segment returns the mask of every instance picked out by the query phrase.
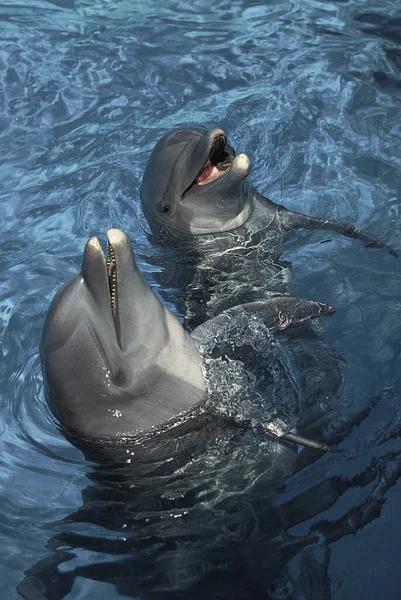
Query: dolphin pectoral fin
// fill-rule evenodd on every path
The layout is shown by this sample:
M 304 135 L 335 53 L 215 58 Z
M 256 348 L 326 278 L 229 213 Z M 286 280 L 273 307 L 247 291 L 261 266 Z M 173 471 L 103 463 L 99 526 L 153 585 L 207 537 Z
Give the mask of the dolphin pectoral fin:
M 334 314 L 335 310 L 328 305 L 303 298 L 282 296 L 260 301 L 238 305 L 225 311 L 221 315 L 235 316 L 241 314 L 254 315 L 260 318 L 268 328 L 272 331 L 282 330 L 295 323 L 300 323 L 306 320 Z
M 278 436 L 274 435 L 279 439 L 290 442 L 307 447 L 320 450 L 324 452 L 342 453 L 346 452 L 343 449 L 337 448 L 321 442 L 315 441 L 293 433 L 289 432 Z
M 261 319 L 268 329 L 272 332 L 285 329 L 292 324 L 299 323 L 307 320 L 335 314 L 335 309 L 323 303 L 312 301 L 307 299 L 294 297 L 281 296 L 268 299 L 269 300 L 259 301 L 238 305 L 226 310 L 217 316 L 205 322 L 192 331 L 191 336 L 197 343 L 201 343 L 206 339 L 213 337 L 220 327 L 229 323 L 233 317 L 243 314 L 256 316 Z
M 290 229 L 296 229 L 300 228 L 320 230 L 332 230 L 346 237 L 358 239 L 365 243 L 365 247 L 375 247 L 387 249 L 391 255 L 398 257 L 397 253 L 392 247 L 387 244 L 368 234 L 363 232 L 350 223 L 346 222 L 338 222 L 309 216 L 289 210 L 282 206 L 279 206 L 279 219 L 283 226 Z
M 276 424 L 271 423 L 269 424 L 265 424 L 261 423 L 262 427 L 268 435 L 270 435 L 278 440 L 286 441 L 307 447 L 320 450 L 324 452 L 344 453 L 345 450 L 320 442 L 313 440 L 289 431 L 285 432 Z
M 323 451 L 324 452 L 345 453 L 348 451 L 322 442 L 316 441 L 306 437 L 290 431 L 286 431 L 277 420 L 273 422 L 267 423 L 251 419 L 252 420 L 244 419 L 241 424 L 246 427 L 255 427 L 260 428 L 268 435 L 279 441 L 287 442 Z

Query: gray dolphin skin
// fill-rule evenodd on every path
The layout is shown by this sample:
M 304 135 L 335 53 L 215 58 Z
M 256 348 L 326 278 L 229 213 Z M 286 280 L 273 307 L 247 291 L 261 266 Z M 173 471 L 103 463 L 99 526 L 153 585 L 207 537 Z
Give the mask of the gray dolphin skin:
M 181 127 L 173 130 L 160 139 L 154 148 L 147 164 L 141 185 L 141 197 L 144 213 L 153 228 L 163 227 L 174 233 L 195 235 L 210 234 L 234 230 L 247 223 L 252 214 L 256 217 L 250 225 L 250 231 L 266 230 L 270 227 L 278 228 L 284 233 L 301 228 L 331 230 L 344 236 L 361 240 L 368 246 L 387 248 L 390 253 L 397 257 L 396 252 L 385 243 L 359 230 L 349 223 L 343 223 L 312 217 L 286 209 L 260 194 L 253 188 L 248 179 L 252 163 L 246 154 L 235 155 L 235 150 L 229 145 L 225 132 L 221 129 L 207 130 L 201 127 Z
M 247 179 L 250 169 L 250 159 L 244 154 L 236 156 L 232 147 L 228 145 L 225 133 L 220 129 L 215 129 L 210 132 L 200 128 L 193 127 L 174 130 L 162 138 L 156 145 L 146 167 L 141 186 L 141 197 L 145 214 L 150 221 L 154 220 L 172 229 L 183 233 L 202 234 L 228 231 L 242 225 L 252 213 L 254 208 L 254 193 Z
M 206 396 L 199 352 L 197 346 L 178 321 L 161 303 L 143 279 L 134 260 L 130 244 L 126 236 L 118 230 L 110 230 L 108 234 L 109 250 L 106 260 L 97 238 L 90 239 L 85 248 L 81 273 L 61 289 L 52 303 L 45 324 L 41 346 L 41 353 L 49 403 L 54 414 L 64 426 L 76 432 L 84 439 L 111 438 L 156 426 L 200 402 Z
M 293 323 L 300 323 L 309 319 L 333 314 L 334 310 L 327 305 L 299 298 L 280 297 L 235 307 L 206 322 L 189 334 L 180 323 L 162 304 L 144 280 L 136 264 L 128 238 L 119 230 L 113 229 L 108 232 L 108 255 L 106 259 L 97 238 L 90 239 L 85 246 L 81 272 L 61 289 L 54 298 L 45 321 L 41 345 L 41 355 L 46 395 L 51 409 L 65 430 L 84 442 L 125 439 L 138 432 L 150 430 L 199 405 L 207 397 L 200 346 L 216 326 L 241 314 L 257 315 L 272 332 L 284 329 Z

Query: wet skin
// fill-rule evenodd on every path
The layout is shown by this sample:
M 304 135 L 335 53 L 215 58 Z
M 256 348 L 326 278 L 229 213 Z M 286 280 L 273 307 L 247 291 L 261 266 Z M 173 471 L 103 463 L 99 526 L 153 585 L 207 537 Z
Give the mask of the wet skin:
M 326 360 L 326 371 L 332 373 L 340 364 L 318 336 L 299 340 L 297 324 L 334 311 L 325 305 L 291 297 L 279 297 L 231 308 L 187 334 L 143 281 L 127 239 L 120 231 L 109 231 L 109 256 L 106 260 L 95 237 L 87 243 L 81 274 L 65 285 L 54 300 L 45 323 L 41 352 L 49 404 L 72 442 L 83 449 L 87 456 L 99 464 L 90 472 L 91 485 L 83 491 L 83 506 L 52 529 L 66 523 L 68 531 L 59 533 L 49 541 L 48 548 L 53 553 L 30 568 L 18 588 L 21 597 L 32 598 L 38 590 L 60 600 L 70 592 L 77 577 L 113 583 L 121 594 L 150 593 L 152 598 L 175 598 L 190 586 L 193 598 L 203 598 L 211 585 L 234 598 L 265 596 L 266 589 L 280 576 L 293 556 L 324 538 L 329 543 L 362 527 L 377 514 L 361 512 L 360 520 L 347 513 L 336 523 L 323 522 L 317 527 L 311 526 L 304 537 L 278 542 L 281 533 L 325 510 L 361 481 L 333 476 L 306 493 L 272 503 L 272 491 L 299 466 L 312 463 L 322 452 L 309 449 L 297 456 L 295 446 L 274 440 L 266 447 L 263 433 L 221 423 L 206 415 L 199 421 L 192 421 L 191 430 L 176 428 L 142 440 L 134 435 L 132 445 L 119 447 L 120 431 L 136 434 L 138 430 L 178 417 L 177 412 L 194 409 L 205 397 L 203 381 L 199 379 L 199 345 L 205 344 L 213 330 L 243 314 L 258 316 L 275 335 L 294 324 L 292 349 L 299 358 L 299 368 L 305 372 L 303 384 L 309 410 L 299 420 L 301 432 L 307 435 L 312 413 L 324 393 L 334 397 L 341 393 L 342 375 L 341 368 L 330 384 L 315 384 L 316 369 Z M 86 560 L 65 570 L 57 567 L 79 555 L 83 548 L 110 558 L 101 564 Z M 117 538 L 83 534 L 83 523 L 120 533 Z M 214 435 L 219 449 L 210 462 L 199 460 L 203 452 L 207 458 L 210 440 Z M 327 564 L 315 565 L 313 556 L 309 559 L 323 581 L 327 575 Z M 240 448 L 237 467 L 226 473 L 227 456 L 235 457 Z M 143 391 L 141 372 L 147 371 L 146 395 Z M 308 363 L 305 358 L 305 343 L 311 349 Z M 338 432 L 338 442 L 348 433 L 344 428 Z M 115 419 L 112 413 L 116 407 L 123 415 Z M 181 370 L 184 360 L 191 371 Z M 244 457 L 243 453 L 248 443 L 250 450 Z
M 109 230 L 108 235 L 109 248 L 107 261 L 96 237 L 89 240 L 85 248 L 81 273 L 63 287 L 53 300 L 45 322 L 41 345 L 41 354 L 46 393 L 50 407 L 66 431 L 72 435 L 76 444 L 98 442 L 111 449 L 114 444 L 123 440 L 128 443 L 136 434 L 154 429 L 199 406 L 207 397 L 200 346 L 212 331 L 242 314 L 258 316 L 272 332 L 282 330 L 293 324 L 321 316 L 333 314 L 333 310 L 327 305 L 298 298 L 285 297 L 241 305 L 228 310 L 188 334 L 176 318 L 162 304 L 144 280 L 136 264 L 128 238 L 120 230 Z
M 183 127 L 170 132 L 157 143 L 148 161 L 141 185 L 141 197 L 143 209 L 153 232 L 153 241 L 164 248 L 162 261 L 165 271 L 160 277 L 164 287 L 177 288 L 186 292 L 185 304 L 179 297 L 173 299 L 185 317 L 186 326 L 191 329 L 229 306 L 290 293 L 292 276 L 290 266 L 278 260 L 277 253 L 285 240 L 297 229 L 318 229 L 335 232 L 348 237 L 361 240 L 366 246 L 384 248 L 397 257 L 396 252 L 385 243 L 358 230 L 351 223 L 341 223 L 309 216 L 289 210 L 258 193 L 251 184 L 248 177 L 251 167 L 250 159 L 244 154 L 236 155 L 225 134 L 220 128 L 210 131 L 199 127 Z

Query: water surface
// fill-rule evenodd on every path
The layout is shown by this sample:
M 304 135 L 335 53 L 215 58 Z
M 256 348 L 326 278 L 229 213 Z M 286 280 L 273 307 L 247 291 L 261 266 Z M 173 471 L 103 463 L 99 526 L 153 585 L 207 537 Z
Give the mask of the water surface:
M 131 236 L 141 270 L 157 292 L 157 268 L 139 201 L 139 182 L 152 146 L 169 128 L 187 123 L 224 128 L 238 153 L 245 150 L 253 160 L 252 180 L 258 190 L 290 208 L 326 218 L 349 221 L 400 250 L 401 116 L 401 12 L 393 1 L 308 1 L 200 0 L 191 2 L 110 0 L 11 0 L 0 3 L 0 166 L 2 280 L 0 312 L 2 337 L 0 522 L 2 559 L 0 573 L 4 598 L 20 599 L 16 586 L 29 598 L 182 598 L 211 597 L 220 592 L 232 597 L 245 585 L 254 598 L 399 598 L 399 506 L 401 459 L 400 427 L 401 279 L 399 262 L 384 251 L 363 248 L 360 243 L 321 232 L 299 232 L 283 248 L 282 260 L 292 261 L 296 294 L 330 303 L 338 312 L 322 325 L 324 339 L 345 362 L 344 412 L 347 417 L 373 405 L 363 424 L 350 431 L 343 444 L 350 452 L 349 458 L 327 455 L 294 475 L 272 496 L 254 498 L 255 520 L 231 532 L 232 563 L 237 567 L 238 581 L 229 563 L 215 573 L 185 572 L 177 526 L 168 522 L 169 506 L 156 508 L 169 524 L 153 523 L 152 535 L 172 544 L 160 556 L 161 571 L 168 551 L 172 550 L 170 589 L 156 577 L 146 550 L 135 545 L 142 528 L 134 508 L 113 498 L 112 510 L 121 511 L 118 518 L 101 509 L 101 493 L 89 512 L 78 512 L 84 502 L 91 503 L 91 489 L 104 490 L 117 475 L 95 472 L 79 452 L 65 441 L 45 403 L 38 354 L 38 344 L 44 316 L 54 292 L 78 271 L 86 238 L 117 226 Z M 319 508 L 297 516 L 297 525 L 272 519 L 269 506 L 288 516 L 292 500 L 302 497 L 306 506 Z M 230 523 L 211 519 L 211 531 L 205 531 L 205 549 L 214 547 L 211 540 L 230 538 Z M 284 566 L 280 585 L 264 577 L 272 564 Z M 219 555 L 211 553 L 201 564 L 219 565 Z M 176 310 L 173 290 L 169 307 Z M 321 503 L 325 492 L 332 502 Z

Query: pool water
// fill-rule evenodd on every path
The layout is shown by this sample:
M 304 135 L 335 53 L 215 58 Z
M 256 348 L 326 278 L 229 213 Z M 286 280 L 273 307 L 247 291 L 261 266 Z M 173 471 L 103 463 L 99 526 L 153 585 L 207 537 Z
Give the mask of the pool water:
M 274 491 L 259 485 L 258 494 L 237 494 L 231 504 L 221 488 L 221 502 L 208 503 L 208 494 L 219 477 L 219 467 L 232 449 L 214 444 L 209 456 L 216 458 L 204 482 L 200 472 L 193 474 L 200 486 L 197 500 L 182 493 L 182 507 L 177 501 L 155 506 L 155 491 L 137 474 L 97 468 L 64 439 L 45 402 L 38 351 L 41 329 L 50 300 L 63 283 L 78 272 L 86 239 L 97 234 L 104 242 L 106 229 L 117 226 L 130 236 L 142 274 L 181 319 L 173 291 L 161 289 L 157 252 L 150 242 L 139 199 L 139 186 L 148 156 L 156 141 L 172 127 L 191 123 L 224 128 L 237 152 L 246 151 L 253 160 L 252 180 L 257 190 L 293 210 L 331 219 L 349 221 L 401 251 L 401 11 L 394 1 L 208 0 L 137 0 L 3 0 L 0 4 L 0 69 L 1 319 L 0 526 L 2 559 L 0 563 L 1 597 L 39 599 L 195 598 L 352 599 L 400 598 L 399 550 L 401 474 L 401 262 L 383 250 L 364 248 L 359 242 L 323 232 L 299 231 L 282 248 L 281 260 L 291 262 L 297 295 L 330 303 L 338 313 L 320 325 L 325 342 L 344 362 L 343 418 L 364 414 L 342 443 L 347 455 L 327 454 L 301 468 Z

